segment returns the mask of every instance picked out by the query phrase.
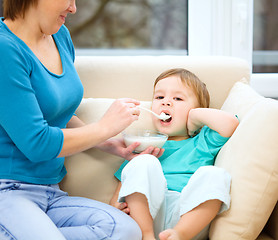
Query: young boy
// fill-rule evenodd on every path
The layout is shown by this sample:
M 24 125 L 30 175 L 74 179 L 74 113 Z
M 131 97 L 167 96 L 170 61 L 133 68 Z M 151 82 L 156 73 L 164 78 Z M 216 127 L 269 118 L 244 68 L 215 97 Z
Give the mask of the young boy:
M 155 239 L 157 237 L 162 240 L 206 239 L 209 224 L 217 214 L 228 209 L 230 202 L 230 175 L 223 169 L 213 166 L 216 155 L 238 126 L 238 121 L 236 117 L 220 110 L 208 108 L 210 99 L 205 85 L 192 73 L 184 69 L 172 69 L 161 74 L 154 83 L 154 93 L 152 105 L 152 110 L 158 114 L 163 112 L 171 117 L 167 120 L 163 121 L 153 117 L 153 123 L 157 130 L 168 135 L 168 140 L 163 147 L 165 151 L 159 159 L 149 154 L 142 154 L 123 164 L 115 175 L 120 181 L 110 204 L 119 207 L 119 202 L 126 202 L 124 209 L 138 224 L 142 230 L 143 240 Z

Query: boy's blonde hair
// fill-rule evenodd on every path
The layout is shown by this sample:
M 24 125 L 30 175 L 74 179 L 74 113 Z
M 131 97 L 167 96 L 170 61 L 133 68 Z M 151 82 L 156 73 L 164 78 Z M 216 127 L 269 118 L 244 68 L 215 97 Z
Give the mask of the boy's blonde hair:
M 196 75 L 189 71 L 185 69 L 181 68 L 174 68 L 176 69 L 171 69 L 164 72 L 159 75 L 156 79 L 154 83 L 154 89 L 159 80 L 172 76 L 176 76 L 180 77 L 181 81 L 185 84 L 190 88 L 191 88 L 197 99 L 200 106 L 198 107 L 207 108 L 208 108 L 210 104 L 210 98 L 209 93 L 206 87 L 205 83 L 202 82 Z

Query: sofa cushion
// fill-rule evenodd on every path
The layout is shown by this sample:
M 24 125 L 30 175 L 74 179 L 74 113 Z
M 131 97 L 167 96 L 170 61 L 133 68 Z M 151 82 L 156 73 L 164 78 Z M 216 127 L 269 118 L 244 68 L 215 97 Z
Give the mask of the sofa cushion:
M 278 149 L 277 145 L 278 141 L 278 101 L 265 98 L 256 93 L 253 89 L 244 83 L 238 82 L 232 89 L 229 95 L 223 105 L 222 109 L 238 115 L 240 123 L 233 135 L 220 151 L 217 157 L 215 165 L 225 168 L 232 175 L 231 194 L 231 209 L 219 215 L 211 224 L 210 239 L 223 239 L 227 240 L 231 239 L 256 239 L 266 223 L 277 201 L 278 193 Z

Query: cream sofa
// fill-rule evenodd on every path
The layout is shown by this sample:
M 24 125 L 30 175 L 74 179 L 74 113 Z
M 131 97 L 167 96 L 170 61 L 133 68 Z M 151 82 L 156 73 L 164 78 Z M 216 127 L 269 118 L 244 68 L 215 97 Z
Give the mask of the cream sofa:
M 76 67 L 84 86 L 84 98 L 76 113 L 84 122 L 89 123 L 99 119 L 115 98 L 130 97 L 141 100 L 143 105 L 149 108 L 151 98 L 154 79 L 163 71 L 171 68 L 182 67 L 192 71 L 206 84 L 211 95 L 211 107 L 218 108 L 237 114 L 240 120 L 240 125 L 218 154 L 215 164 L 228 170 L 232 176 L 231 196 L 232 198 L 230 210 L 218 216 L 211 225 L 209 238 L 219 240 L 252 239 L 278 239 L 278 209 L 277 205 L 278 193 L 278 102 L 274 100 L 265 98 L 256 93 L 248 84 L 250 77 L 250 70 L 247 63 L 240 59 L 224 57 L 198 57 L 176 56 L 111 56 L 84 57 L 78 56 L 76 60 Z M 71 195 L 84 196 L 105 202 L 109 201 L 116 184 L 113 174 L 124 159 L 93 149 L 86 151 L 67 158 L 65 163 L 68 173 L 60 186 Z M 142 112 L 139 120 L 130 127 L 137 128 L 153 128 L 148 113 Z

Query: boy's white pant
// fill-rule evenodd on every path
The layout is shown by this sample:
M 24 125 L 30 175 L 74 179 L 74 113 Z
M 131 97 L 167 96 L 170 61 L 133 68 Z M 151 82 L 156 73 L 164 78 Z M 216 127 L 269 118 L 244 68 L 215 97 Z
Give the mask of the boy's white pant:
M 161 165 L 158 159 L 151 155 L 146 154 L 137 156 L 124 167 L 121 178 L 122 184 L 118 200 L 121 202 L 125 201 L 124 197 L 136 192 L 144 194 L 148 201 L 150 213 L 154 220 L 154 227 L 156 236 L 162 231 L 169 228 L 173 228 L 179 220 L 180 216 L 191 210 L 207 200 L 218 199 L 223 202 L 219 213 L 220 213 L 228 209 L 230 204 L 230 185 L 231 177 L 224 169 L 213 166 L 207 166 L 201 167 L 193 174 L 188 183 L 181 193 L 168 190 L 166 180 L 163 174 Z M 207 237 L 208 227 L 207 227 L 194 239 L 206 239 Z

